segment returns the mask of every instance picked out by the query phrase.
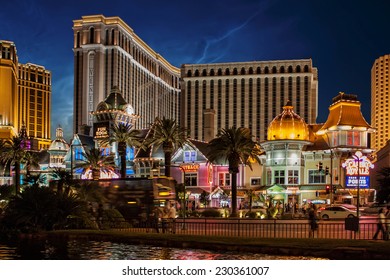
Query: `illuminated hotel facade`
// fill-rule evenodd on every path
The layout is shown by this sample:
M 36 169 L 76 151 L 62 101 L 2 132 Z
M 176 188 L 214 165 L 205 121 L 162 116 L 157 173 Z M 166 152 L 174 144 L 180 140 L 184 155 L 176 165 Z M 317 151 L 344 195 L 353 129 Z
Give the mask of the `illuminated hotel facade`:
M 138 37 L 130 27 L 118 17 L 105 17 L 101 15 L 85 16 L 78 20 L 74 20 L 73 28 L 74 36 L 74 133 L 80 133 L 83 126 L 93 127 L 93 117 L 90 113 L 95 110 L 99 103 L 107 98 L 112 88 L 117 87 L 121 93 L 126 102 L 133 105 L 135 113 L 141 117 L 136 125 L 136 129 L 148 128 L 156 117 L 164 117 L 172 119 L 179 119 L 180 77 L 180 70 L 170 64 Z
M 317 118 L 318 98 L 318 79 L 317 68 L 313 66 L 311 58 L 300 60 L 262 61 L 209 64 L 184 64 L 181 68 L 182 85 L 181 90 L 182 95 L 181 102 L 181 124 L 190 129 L 191 138 L 208 141 L 215 137 L 221 128 L 240 127 L 247 127 L 251 130 L 251 134 L 255 136 L 257 141 L 266 140 L 268 124 L 275 118 L 287 101 L 291 101 L 297 113 L 308 123 L 315 123 Z
M 377 129 L 376 133 L 371 135 L 371 146 L 376 152 L 386 145 L 386 142 L 390 139 L 389 135 L 390 129 L 389 121 L 390 103 L 390 92 L 389 88 L 390 78 L 389 73 L 390 59 L 390 55 L 388 54 L 377 58 L 372 66 L 371 73 L 371 125 Z
M 35 150 L 47 149 L 51 143 L 50 127 L 51 123 L 51 72 L 45 69 L 45 67 L 30 63 L 22 64 L 18 62 L 17 52 L 15 44 L 9 41 L 0 41 L 0 95 L 1 99 L 0 112 L 0 138 L 7 139 L 17 135 L 21 130 L 22 126 L 26 126 L 27 135 L 32 139 L 31 148 Z

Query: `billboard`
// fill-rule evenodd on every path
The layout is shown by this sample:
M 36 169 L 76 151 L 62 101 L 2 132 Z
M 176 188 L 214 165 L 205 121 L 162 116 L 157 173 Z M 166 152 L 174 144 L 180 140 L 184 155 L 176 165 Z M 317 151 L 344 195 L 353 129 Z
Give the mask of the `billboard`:
M 342 162 L 342 166 L 346 171 L 346 177 L 345 188 L 369 188 L 370 169 L 374 168 L 374 166 L 370 160 L 359 151 L 357 151 L 352 157 L 347 159 L 343 164 Z

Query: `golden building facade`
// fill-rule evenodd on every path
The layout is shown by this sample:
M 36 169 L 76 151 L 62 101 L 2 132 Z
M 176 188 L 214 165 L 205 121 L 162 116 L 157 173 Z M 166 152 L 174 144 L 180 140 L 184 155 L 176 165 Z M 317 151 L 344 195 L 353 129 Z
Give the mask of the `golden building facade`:
M 0 104 L 0 138 L 6 139 L 16 135 L 19 133 L 23 125 L 25 126 L 29 137 L 33 139 L 32 144 L 35 150 L 47 149 L 50 145 L 51 141 L 50 129 L 51 123 L 51 72 L 41 66 L 30 63 L 22 64 L 18 62 L 17 51 L 14 43 L 9 41 L 0 41 L 0 97 L 2 102 Z
M 288 100 L 292 102 L 293 107 L 306 123 L 315 123 L 318 111 L 318 81 L 317 68 L 313 66 L 311 58 L 300 60 L 266 61 L 207 64 L 184 64 L 181 68 L 182 83 L 181 88 L 182 93 L 181 104 L 181 124 L 190 129 L 192 138 L 207 141 L 209 132 L 204 129 L 210 125 L 206 121 L 210 119 L 209 110 L 214 110 L 216 114 L 212 117 L 214 138 L 221 128 L 238 127 L 245 127 L 249 128 L 258 141 L 264 141 L 267 136 L 267 129 L 270 122 L 276 117 Z
M 386 145 L 386 141 L 390 139 L 389 135 L 390 127 L 389 122 L 390 102 L 389 79 L 389 65 L 390 55 L 388 54 L 377 58 L 372 66 L 371 73 L 371 125 L 378 130 L 371 135 L 371 147 L 377 151 Z
M 130 27 L 118 17 L 105 17 L 101 15 L 93 15 L 85 16 L 78 20 L 74 20 L 73 28 L 74 36 L 74 132 L 79 133 L 84 125 L 92 127 L 93 123 L 93 117 L 90 113 L 109 95 L 112 88 L 117 87 L 126 101 L 133 106 L 136 114 L 142 116 L 136 125 L 137 129 L 148 128 L 155 118 L 164 116 L 173 119 L 179 119 L 180 70 L 170 64 L 138 37 Z

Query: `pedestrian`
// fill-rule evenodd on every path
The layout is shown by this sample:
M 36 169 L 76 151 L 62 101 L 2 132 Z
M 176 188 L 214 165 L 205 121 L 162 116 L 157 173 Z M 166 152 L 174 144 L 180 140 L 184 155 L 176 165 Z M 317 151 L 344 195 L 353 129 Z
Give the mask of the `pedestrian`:
M 373 237 L 374 240 L 376 240 L 379 234 L 379 232 L 382 232 L 382 239 L 385 240 L 385 231 L 386 233 L 385 227 L 386 223 L 386 219 L 383 208 L 380 208 L 378 214 L 377 229 Z
M 170 206 L 168 214 L 170 229 L 171 233 L 175 233 L 176 232 L 175 228 L 176 229 L 175 223 L 176 215 L 176 210 L 174 205 L 171 205 L 171 208 Z
M 151 228 L 156 230 L 156 233 L 159 233 L 159 222 L 161 218 L 161 213 L 158 207 L 156 206 L 154 206 L 152 211 L 150 215 L 150 220 Z
M 387 209 L 385 215 L 386 223 L 385 227 L 386 231 L 386 235 L 385 240 L 389 240 L 390 238 L 390 206 L 387 206 Z
M 309 229 L 310 227 L 309 234 L 309 238 L 314 238 L 314 234 L 318 229 L 318 225 L 316 209 L 316 205 L 314 204 L 312 204 L 309 210 L 308 216 L 309 222 Z M 317 236 L 318 238 L 318 234 L 317 232 Z
M 162 232 L 165 233 L 167 231 L 168 227 L 168 225 L 169 211 L 170 207 L 168 202 L 167 204 L 162 211 Z

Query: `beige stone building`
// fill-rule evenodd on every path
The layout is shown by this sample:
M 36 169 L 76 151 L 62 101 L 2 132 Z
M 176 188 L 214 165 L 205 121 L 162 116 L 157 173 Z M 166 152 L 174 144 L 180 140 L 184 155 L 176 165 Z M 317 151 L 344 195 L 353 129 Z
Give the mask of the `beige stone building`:
M 148 128 L 157 116 L 175 119 L 179 119 L 180 72 L 178 68 L 173 66 L 140 39 L 129 26 L 118 17 L 105 17 L 101 15 L 94 15 L 90 16 L 83 16 L 82 19 L 74 20 L 73 28 L 74 36 L 74 132 L 79 133 L 85 125 L 92 127 L 94 117 L 90 114 L 100 102 L 105 100 L 113 87 L 117 87 L 126 101 L 134 107 L 134 112 L 141 117 L 136 125 L 136 129 Z
M 296 111 L 307 123 L 315 123 L 317 118 L 318 96 L 318 81 L 317 68 L 313 66 L 311 58 L 301 60 L 260 61 L 229 63 L 205 64 L 184 64 L 181 68 L 181 75 L 182 79 L 181 88 L 182 95 L 181 102 L 181 121 L 182 125 L 189 128 L 193 138 L 206 141 L 213 139 L 221 128 L 238 127 L 248 127 L 259 142 L 266 139 L 268 125 L 281 110 L 289 99 Z
M 371 72 L 371 125 L 377 129 L 376 133 L 371 135 L 371 146 L 376 152 L 386 145 L 386 141 L 390 139 L 389 134 L 390 129 L 389 120 L 390 102 L 389 79 L 389 65 L 390 55 L 388 54 L 376 59 L 372 67 Z

